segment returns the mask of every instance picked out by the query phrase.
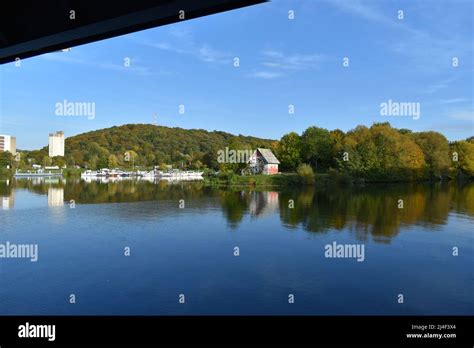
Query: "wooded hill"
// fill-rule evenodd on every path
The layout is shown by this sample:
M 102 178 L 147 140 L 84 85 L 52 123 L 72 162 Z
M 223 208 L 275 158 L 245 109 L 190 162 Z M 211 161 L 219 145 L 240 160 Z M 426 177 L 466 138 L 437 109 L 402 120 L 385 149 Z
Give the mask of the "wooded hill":
M 66 138 L 66 157 L 49 159 L 47 147 L 41 150 L 22 153 L 21 163 L 15 163 L 11 160 L 4 159 L 13 166 L 23 166 L 29 163 L 79 166 L 92 169 L 139 166 L 150 167 L 157 165 L 171 165 L 175 168 L 192 169 L 208 168 L 230 173 L 238 173 L 245 167 L 245 163 L 235 164 L 226 164 L 218 163 L 218 154 L 227 148 L 235 150 L 254 150 L 259 147 L 270 148 L 281 162 L 280 170 L 284 172 L 295 172 L 300 165 L 307 164 L 318 173 L 326 173 L 335 172 L 352 177 L 374 181 L 399 181 L 461 176 L 474 177 L 474 138 L 451 142 L 442 134 L 434 131 L 414 132 L 407 129 L 397 129 L 386 123 L 374 123 L 371 127 L 359 126 L 347 132 L 336 129 L 331 131 L 317 127 L 310 127 L 300 134 L 291 132 L 283 136 L 279 141 L 232 134 L 220 131 L 209 131 L 198 129 L 190 130 L 145 124 L 131 124 L 94 131 Z
M 229 147 L 237 149 L 256 149 L 257 147 L 272 148 L 277 144 L 272 140 L 240 135 L 235 135 L 220 131 L 208 131 L 200 129 L 192 129 L 172 128 L 147 124 L 128 124 L 89 132 L 66 138 L 65 143 L 65 151 L 66 155 L 64 159 L 68 165 L 78 165 L 82 167 L 95 168 L 126 166 L 133 164 L 137 166 L 151 166 L 163 164 L 171 164 L 177 167 L 185 166 L 191 168 L 197 168 L 205 166 L 218 169 L 217 156 L 218 151 Z M 28 156 L 33 157 L 37 163 L 41 163 L 48 154 L 48 148 L 46 147 L 39 151 L 31 151 Z M 125 152 L 130 152 L 129 161 L 126 161 Z

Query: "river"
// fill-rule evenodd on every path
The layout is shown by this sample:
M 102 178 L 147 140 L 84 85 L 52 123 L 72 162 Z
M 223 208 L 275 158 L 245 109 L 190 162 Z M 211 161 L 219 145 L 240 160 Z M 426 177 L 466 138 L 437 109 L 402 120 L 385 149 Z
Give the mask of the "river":
M 398 184 L 374 184 L 361 187 L 339 187 L 261 189 L 209 187 L 202 183 L 159 183 L 128 180 L 105 183 L 66 179 L 0 181 L 0 244 L 37 245 L 37 260 L 0 256 L 0 315 L 474 315 L 474 183 Z M 328 252 L 339 245 L 353 247 L 357 254 Z

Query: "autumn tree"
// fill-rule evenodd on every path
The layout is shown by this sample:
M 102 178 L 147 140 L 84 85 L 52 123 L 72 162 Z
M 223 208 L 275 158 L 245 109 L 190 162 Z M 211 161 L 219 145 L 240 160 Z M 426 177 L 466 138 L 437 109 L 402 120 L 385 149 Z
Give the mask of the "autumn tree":
M 467 141 L 459 141 L 453 143 L 450 147 L 451 156 L 452 162 L 452 166 L 455 171 L 455 175 L 464 175 L 472 177 L 474 176 L 474 144 Z
M 378 181 L 393 180 L 403 180 L 417 178 L 421 178 L 425 163 L 422 150 L 408 135 L 399 132 L 387 123 L 376 123 L 370 128 L 359 126 L 346 134 L 343 144 L 344 153 L 342 158 L 338 159 L 340 169 L 355 177 Z
M 428 177 L 438 177 L 447 174 L 451 162 L 449 156 L 449 144 L 447 139 L 442 134 L 433 131 L 413 133 L 412 137 L 417 144 L 419 145 L 423 152 L 426 165 L 426 169 Z

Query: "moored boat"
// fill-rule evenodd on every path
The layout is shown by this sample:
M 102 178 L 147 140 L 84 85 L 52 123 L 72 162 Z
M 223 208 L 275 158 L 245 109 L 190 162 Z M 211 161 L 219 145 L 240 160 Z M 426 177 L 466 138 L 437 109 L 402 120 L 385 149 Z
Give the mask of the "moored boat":
M 203 172 L 189 171 L 180 171 L 175 169 L 170 171 L 164 172 L 158 172 L 156 176 L 163 180 L 202 180 L 203 178 L 202 176 Z
M 131 177 L 136 178 L 166 180 L 202 180 L 203 172 L 193 171 L 181 171 L 176 169 L 167 171 L 165 172 L 156 170 L 148 171 L 125 172 L 118 169 L 110 170 L 106 168 L 99 170 L 95 171 L 89 170 L 84 171 L 81 175 L 81 179 L 107 178 L 114 179 L 127 178 Z
M 26 171 L 28 172 L 19 172 L 17 171 L 14 175 L 14 177 L 19 178 L 23 177 L 27 178 L 32 177 L 61 177 L 63 176 L 62 171 L 60 172 L 54 172 L 48 171 L 50 172 L 46 172 L 43 170 L 39 170 L 35 172 Z

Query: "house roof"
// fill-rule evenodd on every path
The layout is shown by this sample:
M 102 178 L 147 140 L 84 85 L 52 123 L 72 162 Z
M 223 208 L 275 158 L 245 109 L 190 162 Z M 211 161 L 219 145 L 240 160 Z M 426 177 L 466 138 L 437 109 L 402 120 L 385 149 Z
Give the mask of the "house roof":
M 262 156 L 267 163 L 270 164 L 280 164 L 280 162 L 273 153 L 270 149 L 258 148 L 257 151 L 259 151 Z

